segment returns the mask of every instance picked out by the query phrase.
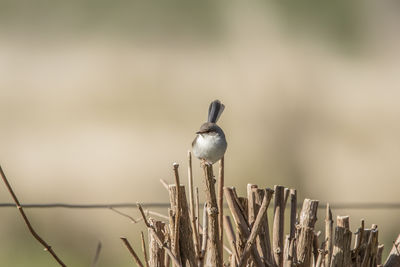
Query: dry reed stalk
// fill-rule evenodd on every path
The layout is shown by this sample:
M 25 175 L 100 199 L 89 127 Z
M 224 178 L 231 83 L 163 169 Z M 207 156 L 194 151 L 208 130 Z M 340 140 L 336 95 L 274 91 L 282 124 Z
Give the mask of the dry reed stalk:
M 208 231 L 208 218 L 207 207 L 207 203 L 204 203 L 203 214 L 203 219 L 202 238 L 202 242 L 201 246 L 200 259 L 199 266 L 203 266 L 204 264 L 204 257 L 207 249 Z
M 249 226 L 244 214 L 243 209 L 240 204 L 234 188 L 224 187 L 224 194 L 230 210 L 233 217 L 236 229 L 237 236 L 236 240 L 239 257 L 243 254 L 247 238 L 250 236 L 250 231 Z M 251 254 L 253 261 L 255 261 L 256 266 L 264 266 L 264 265 L 258 252 L 256 247 L 252 247 Z
M 218 213 L 219 231 L 219 241 L 222 245 L 223 243 L 223 213 L 224 209 L 223 204 L 223 197 L 224 177 L 224 157 L 222 157 L 219 162 L 219 174 L 218 193 L 218 207 L 219 215 Z M 221 245 L 220 257 L 223 259 L 223 250 Z
M 182 184 L 180 187 L 179 194 L 179 198 L 177 198 L 177 188 L 174 184 L 169 186 L 170 192 L 170 201 L 172 210 L 177 210 L 178 205 L 178 201 L 180 201 L 179 206 L 181 208 L 179 224 L 178 226 L 175 225 L 174 229 L 178 229 L 179 233 L 178 234 L 179 238 L 177 243 L 179 249 L 178 251 L 177 258 L 181 258 L 182 265 L 185 266 L 187 261 L 190 266 L 195 266 L 197 261 L 196 260 L 196 254 L 192 252 L 194 252 L 193 233 L 191 225 L 191 221 L 189 215 L 189 211 L 188 204 L 186 199 L 185 188 Z
M 99 241 L 97 245 L 95 255 L 92 262 L 91 267 L 96 267 L 97 265 L 101 250 L 102 246 L 102 243 Z
M 141 232 L 141 239 L 142 251 L 144 255 L 144 258 L 146 267 L 149 267 L 148 258 L 146 246 L 144 238 L 144 234 L 142 230 Z
M 297 207 L 297 193 L 296 189 L 290 189 L 290 203 L 291 207 L 290 214 L 290 238 L 292 239 L 295 237 L 296 227 Z
M 17 197 L 8 181 L 4 172 L 1 166 L 0 167 L 0 173 L 3 180 L 16 205 L 17 208 L 22 216 L 25 223 L 33 237 L 45 248 L 44 250 L 49 252 L 58 263 L 61 266 L 66 266 L 63 262 L 57 255 L 49 244 L 42 239 L 36 232 L 33 228 L 24 211 Z
M 192 161 L 191 151 L 188 151 L 188 175 L 189 193 L 190 213 L 190 217 L 191 225 L 193 233 L 193 238 L 194 250 L 197 260 L 199 257 L 200 250 L 199 241 L 198 230 L 196 226 L 196 220 L 198 220 L 198 217 L 196 217 L 195 212 L 194 201 L 193 182 Z
M 273 250 L 274 260 L 277 267 L 283 267 L 283 261 L 284 229 L 284 219 L 285 199 L 284 192 L 285 188 L 279 185 L 275 185 L 274 189 L 275 193 L 274 202 L 274 211 L 273 234 Z
M 169 185 L 164 179 L 160 179 L 161 184 L 163 185 L 166 190 L 168 190 L 169 186 Z
M 314 229 L 315 223 L 317 219 L 317 215 L 318 201 L 316 200 L 304 199 L 303 206 L 299 218 L 299 223 L 298 230 L 299 230 L 297 243 L 296 245 L 297 263 L 299 267 L 309 267 L 311 263 L 312 246 L 314 237 Z
M 195 205 L 196 213 L 197 221 L 196 228 L 199 236 L 199 240 L 200 242 L 199 226 L 200 222 L 200 218 L 199 215 L 200 217 L 199 201 L 199 190 L 197 186 L 196 189 L 196 204 L 195 202 L 196 206 Z M 199 246 L 200 248 L 200 243 Z
M 229 216 L 224 216 L 223 220 L 223 224 L 227 235 L 227 238 L 230 244 L 233 254 L 233 258 L 231 262 L 231 267 L 236 266 L 236 265 L 239 261 L 239 257 L 236 245 L 236 240 L 234 232 L 231 221 Z
M 372 225 L 369 236 L 365 254 L 363 260 L 360 267 L 376 266 L 376 257 L 378 249 L 378 232 L 377 225 Z
M 172 251 L 167 245 L 167 244 L 163 242 L 156 232 L 156 229 L 151 225 L 147 219 L 142 207 L 138 202 L 137 204 L 138 208 L 143 218 L 143 220 L 149 231 L 149 236 L 151 235 L 160 247 L 162 247 L 167 253 L 172 260 L 175 265 L 180 267 L 182 266 L 178 259 L 179 258 L 176 258 Z
M 272 193 L 271 191 L 267 191 L 264 195 L 263 201 L 261 206 L 259 210 L 250 234 L 250 235 L 247 240 L 244 251 L 239 261 L 239 265 L 240 267 L 244 267 L 246 263 L 247 259 L 254 244 L 255 244 L 256 238 L 263 227 L 263 222 L 267 214 L 267 209 L 269 205 L 270 201 L 272 197 Z
M 400 235 L 399 235 L 393 245 L 393 247 L 389 254 L 389 255 L 384 265 L 384 267 L 396 267 L 400 266 Z
M 123 242 L 133 257 L 138 266 L 143 267 L 144 267 L 144 266 L 140 260 L 136 253 L 131 246 L 128 240 L 124 237 L 120 237 L 120 238 Z
M 335 236 L 331 264 L 332 267 L 336 267 L 351 266 L 351 249 L 350 251 L 352 233 L 349 229 L 349 216 L 337 216 L 337 226 L 335 230 Z
M 160 246 L 157 240 L 157 236 L 163 244 L 165 240 L 163 232 L 165 225 L 165 223 L 149 218 L 149 223 L 152 227 L 148 229 L 149 237 L 149 265 L 152 266 L 163 266 L 164 262 L 165 252 L 163 246 Z
M 329 204 L 328 202 L 326 208 L 325 227 L 325 242 L 326 240 L 325 247 L 326 252 L 325 259 L 325 267 L 330 267 L 331 260 L 332 256 L 333 246 L 333 222 L 331 209 Z
M 203 169 L 204 169 L 206 198 L 208 218 L 208 240 L 207 251 L 205 257 L 205 262 L 206 266 L 222 266 L 223 260 L 221 256 L 222 245 L 219 241 L 219 237 L 218 208 L 217 199 L 215 189 L 215 180 L 213 174 L 213 169 L 211 164 L 204 163 Z
M 382 254 L 384 249 L 384 245 L 383 244 L 379 244 L 381 245 L 378 245 L 378 250 L 377 255 L 376 259 L 377 258 L 376 262 L 378 266 L 381 265 L 382 265 Z
M 172 244 L 172 252 L 173 250 L 175 256 L 179 259 L 179 254 L 180 256 L 179 249 L 179 229 L 180 223 L 181 211 L 180 190 L 179 171 L 178 173 L 179 164 L 175 163 L 173 163 L 173 167 L 175 180 L 176 192 L 176 206 L 174 210 L 175 212 L 174 216 L 175 218 L 173 233 Z

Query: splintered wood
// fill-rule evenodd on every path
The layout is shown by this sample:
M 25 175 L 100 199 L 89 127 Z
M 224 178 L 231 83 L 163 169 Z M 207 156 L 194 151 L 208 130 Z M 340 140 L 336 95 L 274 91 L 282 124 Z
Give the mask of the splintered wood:
M 238 196 L 235 187 L 223 187 L 223 200 L 220 187 L 217 191 L 212 165 L 203 164 L 205 200 L 203 212 L 199 212 L 198 193 L 194 205 L 193 182 L 191 167 L 191 158 L 189 153 L 189 201 L 187 200 L 185 186 L 179 183 L 178 164 L 174 164 L 175 183 L 167 186 L 171 206 L 168 210 L 169 220 L 165 222 L 146 217 L 139 203 L 138 206 L 148 230 L 148 250 L 143 249 L 146 256 L 142 265 L 160 267 L 178 266 L 199 267 L 207 266 L 214 267 L 334 267 L 400 267 L 400 234 L 395 242 L 389 256 L 384 263 L 382 259 L 383 247 L 378 240 L 378 226 L 373 224 L 370 228 L 366 228 L 363 219 L 354 236 L 350 228 L 350 216 L 337 216 L 335 225 L 331 208 L 328 203 L 323 213 L 325 218 L 324 229 L 320 231 L 315 230 L 319 205 L 319 200 L 304 199 L 301 210 L 297 210 L 298 205 L 297 191 L 280 185 L 273 186 L 274 190 L 269 188 L 261 188 L 253 184 L 247 185 L 246 196 Z M 220 217 L 221 199 L 227 203 L 230 213 L 226 212 Z M 137 255 L 131 247 L 131 255 Z M 221 253 L 225 250 L 225 258 Z M 137 257 L 135 261 L 141 263 Z M 202 213 L 202 218 L 198 217 Z

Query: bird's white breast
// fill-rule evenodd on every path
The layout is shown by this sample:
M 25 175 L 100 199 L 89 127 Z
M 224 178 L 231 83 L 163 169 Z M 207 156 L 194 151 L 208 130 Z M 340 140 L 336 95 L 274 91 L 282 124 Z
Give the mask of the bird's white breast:
M 225 140 L 220 135 L 216 134 L 199 134 L 193 147 L 193 152 L 196 157 L 204 159 L 211 163 L 215 163 L 217 161 L 222 158 L 226 150 L 227 144 Z

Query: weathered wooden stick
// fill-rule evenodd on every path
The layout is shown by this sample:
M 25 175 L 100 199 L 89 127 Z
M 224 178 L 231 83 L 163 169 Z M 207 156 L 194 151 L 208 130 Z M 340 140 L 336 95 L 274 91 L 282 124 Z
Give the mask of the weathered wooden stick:
M 127 248 L 133 257 L 138 266 L 143 267 L 144 267 L 144 266 L 140 260 L 138 256 L 131 246 L 128 240 L 124 237 L 120 237 L 120 238 L 124 243 Z
M 295 237 L 296 227 L 297 207 L 297 193 L 296 189 L 290 189 L 290 201 L 291 206 L 290 215 L 290 238 L 292 239 Z
M 176 210 L 178 206 L 178 201 L 180 201 L 179 207 L 181 207 L 179 226 L 177 228 L 175 224 L 174 229 L 178 229 L 179 233 L 178 234 L 179 237 L 178 244 L 179 249 L 177 258 L 180 258 L 183 266 L 186 266 L 186 262 L 188 262 L 189 266 L 197 266 L 196 254 L 194 253 L 193 232 L 191 225 L 191 221 L 189 215 L 188 203 L 186 199 L 185 188 L 182 184 L 180 187 L 179 194 L 179 199 L 177 199 L 177 188 L 174 184 L 169 186 L 170 192 L 170 201 L 172 210 Z
M 234 257 L 233 262 L 234 266 L 230 266 L 232 267 L 237 266 L 235 265 L 239 262 L 239 258 L 237 249 L 236 244 L 236 240 L 234 232 L 231 221 L 229 216 L 224 216 L 223 218 L 223 222 L 224 226 L 227 236 L 227 238 L 230 244 L 233 254 Z
M 362 248 L 361 245 L 363 244 L 364 240 L 364 221 L 362 218 L 361 222 L 361 226 L 360 226 L 355 234 L 355 236 L 354 249 L 352 253 L 354 256 L 352 262 L 354 267 L 360 267 L 362 259 L 361 258 L 361 248 L 363 253 L 365 250 L 365 244 Z
M 299 267 L 309 267 L 311 263 L 312 244 L 314 237 L 314 228 L 317 217 L 318 201 L 316 200 L 304 199 L 303 206 L 299 218 L 299 230 L 297 246 L 297 263 Z
M 179 171 L 178 173 L 179 164 L 175 163 L 173 163 L 173 165 L 176 189 L 176 197 L 177 201 L 176 202 L 176 206 L 174 210 L 175 212 L 175 220 L 173 232 L 174 237 L 172 240 L 172 252 L 173 250 L 175 256 L 179 259 L 180 258 L 179 247 L 179 236 L 180 230 L 179 232 L 180 223 L 181 211 L 180 190 Z
M 219 173 L 218 192 L 218 209 L 219 215 L 218 213 L 219 231 L 219 241 L 222 245 L 223 243 L 223 208 L 224 210 L 223 203 L 223 197 L 224 177 L 224 158 L 223 156 L 220 160 L 219 165 Z M 221 245 L 220 257 L 223 259 L 223 250 Z
M 336 267 L 351 266 L 351 248 L 350 250 L 352 233 L 349 229 L 349 216 L 337 216 L 337 226 L 335 232 L 335 236 L 331 264 L 332 267 Z
M 205 257 L 205 266 L 222 266 L 223 260 L 221 256 L 222 245 L 219 241 L 219 237 L 218 208 L 217 199 L 215 189 L 215 182 L 212 165 L 204 163 L 203 170 L 204 168 L 204 175 L 206 199 L 208 216 L 208 240 L 207 251 Z
M 284 234 L 284 211 L 285 207 L 284 206 L 285 202 L 284 195 L 284 187 L 279 185 L 275 185 L 274 189 L 275 193 L 274 202 L 274 212 L 273 235 L 273 250 L 274 260 L 277 267 L 283 267 L 283 256 Z
M 320 236 L 321 232 L 322 231 L 317 231 L 319 232 L 314 232 L 313 246 L 313 250 L 314 262 L 315 264 L 319 255 L 319 244 L 318 237 Z
M 232 214 L 238 235 L 236 239 L 238 251 L 238 255 L 242 255 L 247 239 L 250 235 L 250 230 L 242 208 L 241 208 L 234 188 L 224 187 L 224 192 L 227 203 Z M 264 266 L 264 265 L 258 252 L 256 247 L 252 247 L 251 254 L 252 254 L 252 258 L 255 262 L 256 266 Z
M 381 265 L 382 265 L 382 254 L 384 249 L 384 245 L 383 244 L 379 244 L 381 245 L 378 245 L 378 250 L 376 258 L 377 259 L 376 262 L 378 266 Z
M 194 253 L 195 251 L 196 258 L 199 258 L 200 249 L 199 242 L 198 230 L 196 226 L 196 220 L 198 220 L 198 217 L 196 217 L 195 212 L 194 201 L 193 182 L 192 161 L 191 151 L 188 151 L 188 170 L 189 194 L 190 212 L 191 226 L 193 233 Z
M 200 256 L 200 260 L 199 265 L 200 267 L 204 265 L 204 257 L 207 249 L 208 231 L 208 218 L 207 207 L 207 203 L 208 202 L 204 203 L 203 214 L 203 221 L 202 236 L 202 240 Z
M 144 238 L 144 234 L 142 230 L 141 232 L 141 239 L 142 251 L 144 255 L 144 258 L 146 267 L 149 267 L 148 259 L 147 250 Z
M 250 253 L 251 249 L 254 244 L 259 233 L 263 226 L 263 221 L 265 218 L 267 214 L 267 209 L 269 205 L 270 201 L 272 197 L 272 193 L 271 191 L 267 191 L 264 196 L 264 198 L 261 206 L 259 210 L 255 221 L 251 231 L 250 235 L 247 240 L 244 251 L 240 259 L 239 264 L 240 267 L 244 267 L 246 263 L 248 257 Z
M 372 225 L 365 252 L 363 260 L 360 267 L 376 266 L 376 256 L 378 248 L 378 232 L 377 225 Z
M 387 259 L 384 265 L 384 267 L 396 267 L 400 266 L 400 233 L 395 242 L 394 242 L 392 250 L 391 250 Z
M 142 207 L 138 202 L 137 204 L 138 208 L 148 229 L 149 229 L 149 233 L 153 236 L 158 245 L 164 249 L 168 254 L 172 260 L 175 265 L 180 267 L 182 266 L 179 261 L 175 256 L 169 247 L 162 241 L 158 235 L 157 236 L 156 230 L 149 222 L 147 219 Z
M 165 223 L 149 218 L 149 224 L 152 228 L 148 228 L 149 256 L 149 265 L 152 266 L 162 266 L 164 263 L 165 252 L 162 245 L 161 247 L 156 240 L 156 236 L 163 239 L 159 240 L 163 243 L 164 243 L 164 236 L 162 232 L 165 226 Z
M 200 221 L 200 216 L 199 218 L 200 214 L 199 201 L 199 190 L 197 186 L 196 189 L 196 208 L 195 206 L 197 221 L 196 226 L 199 237 L 199 242 L 200 240 L 200 233 L 199 235 L 200 229 L 199 230 Z M 200 248 L 200 243 L 199 246 Z
M 283 266 L 286 267 L 293 267 L 295 266 L 297 257 L 296 256 L 296 240 L 294 236 L 294 238 L 290 238 L 290 235 L 286 235 L 284 250 L 284 257 Z

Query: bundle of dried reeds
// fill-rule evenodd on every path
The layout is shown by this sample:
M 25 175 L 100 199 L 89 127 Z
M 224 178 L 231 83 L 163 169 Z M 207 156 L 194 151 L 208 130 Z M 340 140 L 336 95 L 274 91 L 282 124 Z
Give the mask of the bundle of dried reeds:
M 354 244 L 352 249 L 352 235 L 348 216 L 338 216 L 335 228 L 329 203 L 326 208 L 325 235 L 321 237 L 321 232 L 314 229 L 317 218 L 318 200 L 305 199 L 299 212 L 297 208 L 297 191 L 277 185 L 273 189 L 260 187 L 251 184 L 247 185 L 247 197 L 239 197 L 234 187 L 223 187 L 223 158 L 220 163 L 218 191 L 216 188 L 212 165 L 203 164 L 204 174 L 205 200 L 202 223 L 200 223 L 199 212 L 198 189 L 195 202 L 190 151 L 188 176 L 189 184 L 189 202 L 187 201 L 185 187 L 181 184 L 177 164 L 173 165 L 175 184 L 165 185 L 169 192 L 171 206 L 168 212 L 169 223 L 148 218 L 140 205 L 138 206 L 148 230 L 148 253 L 142 236 L 142 243 L 145 265 L 130 246 L 127 240 L 123 240 L 139 266 L 158 266 L 162 267 L 173 266 L 226 266 L 305 267 L 372 267 L 380 266 L 389 267 L 400 266 L 400 254 L 397 248 L 400 244 L 400 235 L 397 240 L 385 264 L 382 266 L 382 256 L 383 246 L 378 241 L 378 226 L 373 224 L 369 230 L 364 227 L 364 221 L 355 233 Z M 285 209 L 290 198 L 289 226 L 285 237 Z M 223 195 L 229 208 L 231 216 L 223 216 Z M 267 213 L 273 197 L 273 205 L 270 209 L 273 213 L 273 222 L 269 223 Z M 229 248 L 224 243 L 222 229 L 226 234 L 226 242 Z M 224 261 L 223 251 L 229 252 Z

